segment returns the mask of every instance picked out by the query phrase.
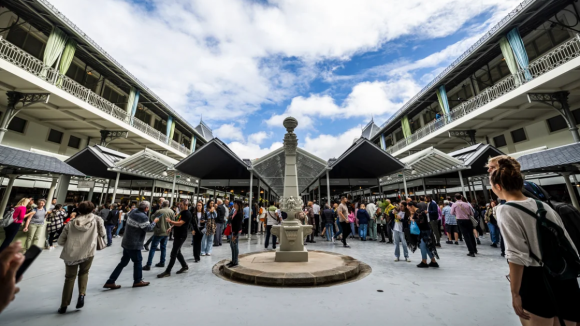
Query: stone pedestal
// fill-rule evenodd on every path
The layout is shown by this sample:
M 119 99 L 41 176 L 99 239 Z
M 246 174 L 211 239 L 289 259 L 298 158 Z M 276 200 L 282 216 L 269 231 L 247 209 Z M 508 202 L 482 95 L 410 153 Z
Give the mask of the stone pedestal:
M 273 226 L 271 232 L 279 238 L 280 238 L 280 245 L 276 252 L 275 261 L 278 262 L 308 262 L 308 252 L 304 246 L 304 238 L 312 233 L 312 225 L 302 225 L 300 221 L 296 220 L 291 221 L 284 221 L 281 225 Z

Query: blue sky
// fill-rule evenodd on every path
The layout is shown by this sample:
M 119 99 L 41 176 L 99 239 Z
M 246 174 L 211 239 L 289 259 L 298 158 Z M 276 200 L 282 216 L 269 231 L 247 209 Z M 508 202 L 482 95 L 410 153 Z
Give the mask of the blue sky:
M 360 135 L 361 127 L 374 117 L 376 124 L 381 124 L 492 26 L 518 4 L 518 0 L 356 0 L 269 0 L 255 1 L 233 0 L 51 0 L 58 8 L 101 46 L 195 126 L 201 116 L 219 138 L 223 140 L 241 157 L 255 159 L 280 146 L 284 132 L 281 121 L 290 114 L 299 120 L 298 134 L 300 146 L 325 159 L 338 156 Z

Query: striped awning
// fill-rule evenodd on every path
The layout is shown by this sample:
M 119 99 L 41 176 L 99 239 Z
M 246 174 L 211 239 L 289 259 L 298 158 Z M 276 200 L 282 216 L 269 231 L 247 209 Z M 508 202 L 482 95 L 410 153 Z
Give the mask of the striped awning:
M 150 179 L 167 181 L 168 182 L 173 182 L 174 176 L 177 176 L 176 183 L 191 186 L 197 186 L 196 178 L 178 171 L 174 167 L 178 162 L 178 161 L 162 154 L 149 149 L 145 149 L 117 162 L 114 167 L 107 169 L 110 171 L 139 176 Z
M 432 147 L 428 148 L 401 159 L 400 161 L 406 165 L 406 169 L 404 171 L 382 177 L 380 181 L 381 185 L 385 185 L 403 182 L 403 174 L 406 181 L 416 179 L 445 174 L 455 171 L 470 169 L 470 165 L 465 165 L 462 161 Z

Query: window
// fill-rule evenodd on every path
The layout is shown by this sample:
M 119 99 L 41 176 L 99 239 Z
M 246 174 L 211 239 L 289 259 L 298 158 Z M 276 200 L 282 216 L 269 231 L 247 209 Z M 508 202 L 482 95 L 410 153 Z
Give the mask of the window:
M 550 132 L 555 132 L 564 129 L 566 129 L 568 126 L 565 120 L 562 115 L 557 115 L 557 116 L 550 118 L 545 121 L 547 121 Z
M 448 95 L 448 101 L 450 108 L 453 108 L 457 106 L 466 100 L 472 97 L 472 93 L 471 88 L 469 85 L 464 84 L 457 92 L 452 95 Z
M 500 135 L 495 137 L 494 136 L 493 141 L 494 143 L 496 148 L 498 148 L 503 147 L 507 145 L 504 135 Z
M 566 29 L 557 25 L 552 26 L 554 27 L 549 27 L 541 34 L 534 39 L 530 41 L 525 42 L 526 49 L 528 54 L 528 57 L 530 61 L 542 55 L 566 40 L 571 36 Z M 557 18 L 559 21 L 564 22 L 566 21 L 565 17 L 563 14 Z
M 52 129 L 51 128 L 48 137 L 48 141 L 60 144 L 62 141 L 63 133 L 59 131 Z
M 107 85 L 105 85 L 102 97 L 121 108 L 125 103 L 127 103 L 126 97 L 124 95 L 120 94 Z
M 395 137 L 397 141 L 397 142 L 403 140 L 404 138 L 403 132 L 400 128 L 396 133 L 395 131 Z
M 24 133 L 26 127 L 27 121 L 18 117 L 14 117 L 10 123 L 8 127 L 9 130 L 21 133 Z
M 167 133 L 166 132 L 166 122 L 165 124 L 163 120 L 155 120 L 154 126 L 152 127 L 157 130 L 163 134 Z
M 177 142 L 179 142 L 179 135 L 180 135 L 177 131 L 176 129 L 173 134 L 173 140 Z
M 78 149 L 80 146 L 81 139 L 77 137 L 71 135 L 69 138 L 68 145 L 68 147 L 74 148 Z
M 19 26 L 11 29 L 7 38 L 8 41 L 21 48 L 37 58 L 41 59 L 45 45 L 45 42 L 32 34 L 34 33 L 30 33 L 30 27 L 24 28 Z
M 136 110 L 135 117 L 144 122 L 147 124 L 149 124 L 151 118 L 151 114 L 149 114 L 140 104 Z
M 524 129 L 522 128 L 518 129 L 510 132 L 514 143 L 522 142 L 523 141 L 527 140 L 526 134 Z

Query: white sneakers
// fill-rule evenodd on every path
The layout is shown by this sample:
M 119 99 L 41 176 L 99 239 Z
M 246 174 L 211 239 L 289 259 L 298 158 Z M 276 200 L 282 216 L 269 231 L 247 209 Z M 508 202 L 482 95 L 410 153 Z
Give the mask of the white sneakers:
M 406 258 L 406 260 L 405 258 L 406 262 L 411 262 L 410 258 Z
M 401 260 L 399 258 L 394 258 L 396 259 L 393 261 L 397 262 Z

